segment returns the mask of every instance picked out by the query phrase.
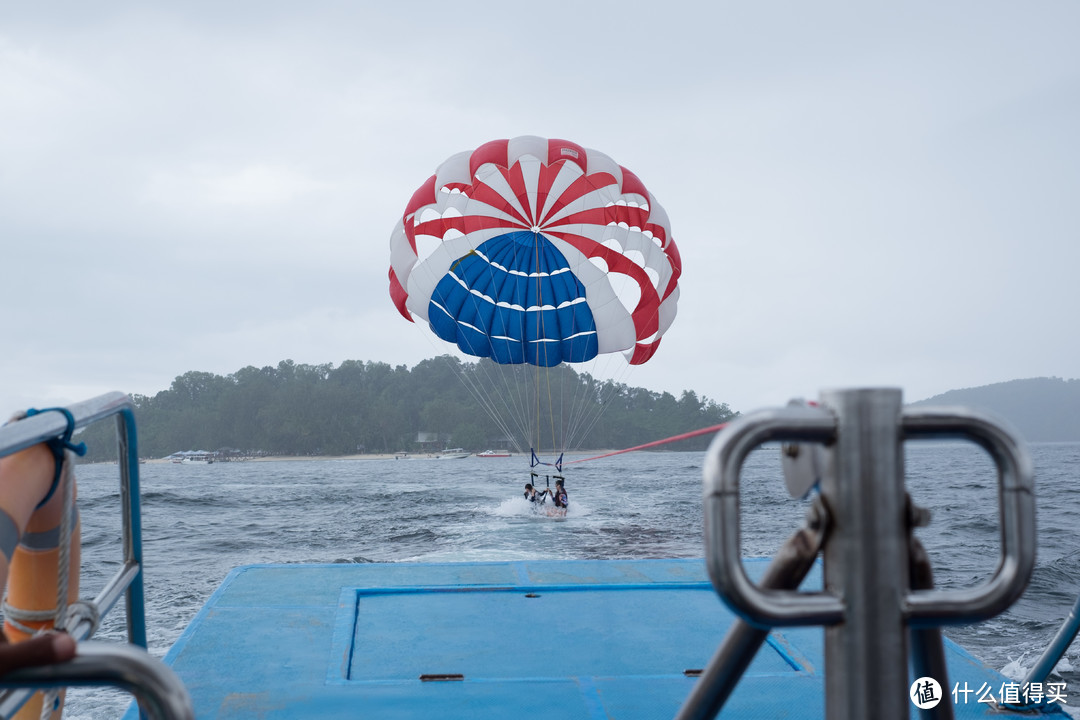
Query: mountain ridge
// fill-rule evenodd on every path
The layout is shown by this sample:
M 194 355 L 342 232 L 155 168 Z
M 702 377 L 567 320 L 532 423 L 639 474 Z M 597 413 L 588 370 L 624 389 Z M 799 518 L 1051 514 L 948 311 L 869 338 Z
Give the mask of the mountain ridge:
M 1047 442 L 1080 441 L 1080 379 L 1063 379 L 1059 377 L 1037 377 L 1013 380 L 976 387 L 956 389 L 912 403 L 910 405 L 960 405 L 991 412 L 1010 422 L 1027 442 Z

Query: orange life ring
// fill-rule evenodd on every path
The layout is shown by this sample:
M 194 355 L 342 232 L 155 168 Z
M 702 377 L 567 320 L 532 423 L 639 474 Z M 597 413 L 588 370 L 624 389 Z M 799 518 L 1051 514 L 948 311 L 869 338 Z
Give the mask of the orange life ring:
M 8 576 L 6 604 L 14 610 L 5 616 L 3 631 L 10 642 L 16 643 L 31 638 L 36 631 L 54 628 L 54 620 L 19 619 L 19 610 L 33 613 L 55 611 L 58 601 L 61 525 L 64 507 L 64 492 L 62 486 L 44 505 L 34 511 L 11 557 Z M 69 604 L 78 599 L 81 549 L 78 511 L 73 500 L 70 506 L 71 517 L 68 559 L 67 596 Z M 21 708 L 14 718 L 40 719 L 44 692 L 38 692 Z M 62 712 L 64 696 L 62 692 L 54 695 L 54 708 L 50 717 L 59 718 Z M 67 477 L 63 480 L 72 484 L 70 491 L 74 500 L 75 489 L 69 461 L 63 471 Z

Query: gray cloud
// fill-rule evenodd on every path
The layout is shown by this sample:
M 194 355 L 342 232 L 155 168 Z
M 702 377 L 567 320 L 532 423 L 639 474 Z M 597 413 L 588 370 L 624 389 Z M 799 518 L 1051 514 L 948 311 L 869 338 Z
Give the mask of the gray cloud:
M 914 4 L 870 9 L 856 3 L 725 4 L 557 3 L 540 12 L 499 3 L 411 4 L 321 3 L 315 8 L 262 2 L 150 8 L 134 4 L 5 7 L 0 13 L 0 284 L 6 293 L 0 409 L 73 400 L 109 389 L 152 394 L 189 369 L 227 373 L 247 365 L 363 359 L 411 365 L 439 350 L 398 316 L 385 294 L 389 231 L 415 189 L 445 157 L 492 139 L 529 133 L 569 139 L 602 150 L 636 172 L 667 208 L 686 266 L 679 315 L 656 357 L 625 381 L 675 393 L 687 387 L 744 410 L 837 385 L 876 383 L 903 386 L 912 400 L 953 388 L 1035 375 L 1080 376 L 1080 348 L 1071 329 L 1077 299 L 1080 90 L 1080 56 L 1073 37 L 1080 13 L 1072 3 L 1047 3 L 1035 11 L 1005 3 Z

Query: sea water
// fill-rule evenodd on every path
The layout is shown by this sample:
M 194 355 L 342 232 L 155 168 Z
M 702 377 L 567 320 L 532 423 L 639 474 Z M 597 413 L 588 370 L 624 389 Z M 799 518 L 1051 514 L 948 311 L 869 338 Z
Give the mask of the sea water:
M 527 458 L 300 460 L 190 465 L 151 462 L 140 466 L 148 638 L 151 653 L 161 658 L 231 569 L 247 563 L 331 563 L 703 557 L 702 453 L 640 452 L 564 466 L 571 508 L 564 518 L 537 513 L 523 497 L 523 484 L 554 485 L 552 467 L 530 479 Z M 1035 466 L 1039 550 L 1036 571 L 1027 592 L 1010 611 L 982 625 L 947 628 L 947 635 L 989 665 L 1017 679 L 1035 662 L 1080 592 L 1080 543 L 1075 518 L 1080 516 L 1080 442 L 1030 445 Z M 919 442 L 906 445 L 906 481 L 916 503 L 932 511 L 931 525 L 917 532 L 931 554 L 938 586 L 953 588 L 974 586 L 993 573 L 998 555 L 999 533 L 996 474 L 987 454 L 965 443 Z M 749 457 L 742 477 L 742 534 L 746 556 L 770 556 L 801 523 L 809 502 L 788 498 L 783 484 L 778 446 L 765 446 Z M 83 597 L 92 597 L 120 566 L 119 472 L 114 464 L 79 466 L 79 501 L 83 526 Z M 70 690 L 67 717 L 78 718 L 119 717 L 130 698 L 117 690 Z M 1079 645 L 1058 668 L 1070 703 L 1080 705 Z M 98 640 L 124 638 L 122 602 L 104 622 Z M 251 633 L 273 633 L 273 628 L 252 626 Z

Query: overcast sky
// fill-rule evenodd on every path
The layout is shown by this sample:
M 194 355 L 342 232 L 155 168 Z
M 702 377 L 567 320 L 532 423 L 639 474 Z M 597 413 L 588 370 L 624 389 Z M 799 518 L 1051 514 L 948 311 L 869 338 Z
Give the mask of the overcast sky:
M 5 3 L 0 12 L 0 411 L 74 401 L 111 390 L 153 395 L 189 369 L 227 374 L 246 366 L 366 360 L 411 365 L 438 352 L 423 330 L 402 320 L 387 295 L 388 236 L 413 192 L 447 156 L 494 139 L 528 134 L 565 138 L 606 153 L 638 175 L 668 212 L 685 266 L 678 315 L 655 357 L 623 380 L 658 391 L 691 389 L 745 412 L 841 385 L 899 385 L 911 401 L 956 388 L 1038 376 L 1080 377 L 1080 283 L 1080 5 L 1074 2 L 917 2 L 897 4 L 802 2 L 307 3 L 258 1 L 224 3 Z

